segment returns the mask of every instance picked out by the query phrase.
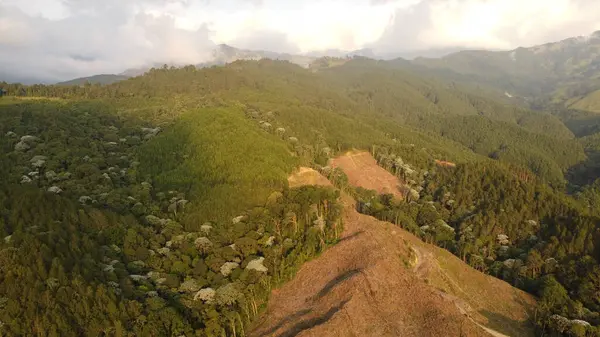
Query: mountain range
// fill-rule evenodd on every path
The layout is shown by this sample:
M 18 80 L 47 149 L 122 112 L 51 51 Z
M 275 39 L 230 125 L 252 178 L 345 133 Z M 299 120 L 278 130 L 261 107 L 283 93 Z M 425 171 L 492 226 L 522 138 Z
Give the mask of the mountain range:
M 501 93 L 510 98 L 521 101 L 533 108 L 545 108 L 558 105 L 600 112 L 600 107 L 597 102 L 600 95 L 600 62 L 600 30 L 587 36 L 574 37 L 560 41 L 526 48 L 522 47 L 507 51 L 465 50 L 456 51 L 458 48 L 406 52 L 401 55 L 380 55 L 371 49 L 364 49 L 348 52 L 333 50 L 301 55 L 259 50 L 240 49 L 224 44 L 218 45 L 212 52 L 212 60 L 194 65 L 199 68 L 225 64 L 240 60 L 258 60 L 262 59 L 285 60 L 308 69 L 317 62 L 321 67 L 323 58 L 335 58 L 346 59 L 356 57 L 362 57 L 381 60 L 388 60 L 405 69 L 459 83 L 484 87 Z M 156 63 L 145 67 L 128 69 L 119 74 L 96 75 L 58 83 L 60 85 L 82 84 L 86 82 L 106 84 L 141 75 L 153 67 L 162 67 L 163 64 Z M 181 66 L 176 64 L 168 65 Z

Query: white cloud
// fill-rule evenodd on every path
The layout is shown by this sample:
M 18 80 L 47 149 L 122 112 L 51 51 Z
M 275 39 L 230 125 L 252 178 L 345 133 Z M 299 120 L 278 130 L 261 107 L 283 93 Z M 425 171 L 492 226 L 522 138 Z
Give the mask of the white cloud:
M 52 0 L 0 0 L 0 74 L 12 73 L 49 80 L 56 80 L 99 73 L 115 72 L 156 62 L 197 63 L 204 61 L 216 43 L 225 43 L 248 49 L 261 49 L 284 52 L 307 52 L 331 49 L 352 50 L 370 46 L 384 53 L 457 46 L 506 49 L 542 43 L 588 33 L 600 29 L 600 2 L 593 0 L 308 0 Z
M 156 62 L 193 63 L 204 61 L 208 58 L 207 52 L 213 47 L 208 28 L 203 24 L 195 30 L 185 30 L 176 27 L 175 18 L 170 14 L 161 12 L 152 14 L 133 6 L 116 6 L 105 0 L 100 6 L 96 1 L 88 0 L 77 2 L 73 5 L 65 2 L 70 14 L 63 19 L 51 20 L 37 14 L 29 15 L 17 7 L 0 7 L 0 74 L 13 73 L 17 72 L 21 77 L 38 78 L 47 81 L 52 81 L 93 74 L 111 72 L 120 72 L 129 67 L 137 67 Z M 137 2 L 137 5 L 154 5 L 153 1 Z M 90 2 L 88 7 L 83 2 Z
M 600 28 L 600 2 L 593 0 L 465 0 L 433 0 L 429 1 L 425 0 L 407 10 L 398 10 L 395 14 L 396 21 L 390 26 L 378 44 L 379 48 L 388 49 L 398 42 L 407 39 L 409 48 L 424 48 L 457 46 L 502 49 L 509 49 L 555 41 L 574 36 L 591 33 Z

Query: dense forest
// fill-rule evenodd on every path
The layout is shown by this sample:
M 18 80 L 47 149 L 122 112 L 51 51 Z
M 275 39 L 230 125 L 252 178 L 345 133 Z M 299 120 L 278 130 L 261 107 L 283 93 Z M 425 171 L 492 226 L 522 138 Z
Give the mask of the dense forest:
M 292 276 L 299 265 L 336 241 L 342 229 L 338 192 L 330 188 L 310 187 L 287 189 L 286 179 L 297 159 L 294 142 L 286 141 L 274 130 L 270 132 L 235 110 L 216 110 L 191 111 L 164 129 L 120 114 L 114 108 L 101 102 L 36 101 L 2 102 L 2 227 L 0 319 L 4 335 L 182 335 L 217 336 L 241 334 L 265 304 L 271 289 Z
M 337 241 L 343 227 L 338 190 L 324 187 L 289 188 L 286 177 L 299 165 L 316 167 L 358 200 L 359 211 L 390 221 L 456 254 L 477 269 L 503 279 L 540 297 L 534 320 L 540 334 L 598 335 L 600 325 L 598 231 L 600 220 L 600 188 L 593 175 L 598 139 L 589 129 L 583 134 L 568 117 L 514 106 L 486 93 L 418 76 L 394 64 L 358 58 L 314 71 L 281 61 L 240 61 L 224 66 L 201 69 L 193 67 L 152 69 L 145 75 L 106 85 L 50 86 L 0 83 L 6 95 L 0 99 L 0 199 L 0 260 L 0 331 L 7 335 L 102 335 L 243 336 L 265 305 L 271 290 L 292 277 L 299 266 Z M 381 166 L 402 178 L 404 201 L 366 190 L 349 188 L 342 172 L 328 170 L 328 159 L 350 149 L 372 150 Z M 441 159 L 455 164 L 438 165 Z M 582 180 L 581 170 L 590 173 Z

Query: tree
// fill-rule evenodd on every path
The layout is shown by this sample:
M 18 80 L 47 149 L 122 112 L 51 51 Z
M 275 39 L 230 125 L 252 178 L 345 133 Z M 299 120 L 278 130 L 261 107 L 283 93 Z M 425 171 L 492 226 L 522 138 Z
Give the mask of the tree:
M 527 257 L 526 264 L 527 268 L 531 271 L 531 277 L 535 279 L 539 275 L 540 271 L 543 266 L 544 262 L 540 253 L 536 249 L 532 249 L 529 253 Z

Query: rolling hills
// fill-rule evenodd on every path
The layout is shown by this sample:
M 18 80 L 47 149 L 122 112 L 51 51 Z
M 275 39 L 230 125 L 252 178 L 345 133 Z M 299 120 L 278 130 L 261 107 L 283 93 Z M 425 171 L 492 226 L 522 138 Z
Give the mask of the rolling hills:
M 288 61 L 246 60 L 208 68 L 192 66 L 154 68 L 140 76 L 106 85 L 62 86 L 0 84 L 9 96 L 0 98 L 0 226 L 0 328 L 5 335 L 245 335 L 337 335 L 341 332 L 380 335 L 521 335 L 534 333 L 597 334 L 600 323 L 599 282 L 597 185 L 580 186 L 579 194 L 565 194 L 569 170 L 594 161 L 597 137 L 589 124 L 596 116 L 590 112 L 532 110 L 490 89 L 446 81 L 403 61 L 377 61 L 359 57 L 310 70 Z M 369 165 L 369 172 L 383 179 L 359 179 L 347 164 Z M 358 149 L 360 157 L 343 156 Z

